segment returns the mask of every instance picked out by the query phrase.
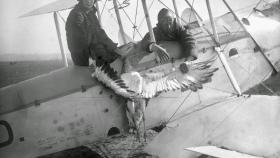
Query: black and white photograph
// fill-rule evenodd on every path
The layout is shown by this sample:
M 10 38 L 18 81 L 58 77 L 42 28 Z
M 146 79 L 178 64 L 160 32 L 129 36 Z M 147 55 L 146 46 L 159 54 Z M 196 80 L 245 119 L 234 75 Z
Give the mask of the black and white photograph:
M 280 0 L 0 0 L 0 158 L 280 158 Z

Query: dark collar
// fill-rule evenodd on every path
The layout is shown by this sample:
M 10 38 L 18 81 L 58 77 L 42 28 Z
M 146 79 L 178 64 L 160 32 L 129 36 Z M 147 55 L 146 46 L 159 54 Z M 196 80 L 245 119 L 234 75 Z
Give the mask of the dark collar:
M 83 7 L 81 3 L 79 2 L 75 7 L 76 9 L 82 12 L 83 12 L 87 13 L 92 12 L 96 13 L 97 9 L 93 6 L 91 9 L 87 9 Z

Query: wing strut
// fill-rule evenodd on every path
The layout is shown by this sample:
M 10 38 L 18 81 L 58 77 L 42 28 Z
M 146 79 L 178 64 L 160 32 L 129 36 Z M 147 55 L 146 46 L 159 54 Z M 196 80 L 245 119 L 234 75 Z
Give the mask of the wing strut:
M 119 25 L 120 33 L 121 31 L 121 36 L 125 44 L 127 43 L 125 36 L 125 35 L 121 19 L 118 7 L 117 0 L 113 0 L 114 9 L 116 14 L 117 20 Z
M 209 0 L 206 0 L 206 3 L 208 11 L 209 17 L 211 24 L 214 36 L 214 38 L 216 45 L 215 50 L 217 53 L 221 61 L 228 76 L 233 87 L 237 93 L 238 95 L 242 95 L 241 90 L 231 70 L 228 64 L 225 56 L 222 52 L 220 46 L 220 44 L 219 37 L 218 37 L 215 25 L 212 13 L 210 5 Z
M 176 0 L 172 0 L 175 12 L 178 22 L 181 24 L 180 16 L 179 15 L 177 7 Z
M 147 6 L 146 0 L 142 0 L 142 4 L 145 15 L 146 20 L 148 27 L 151 40 L 151 42 L 156 42 L 153 30 L 151 23 L 151 22 Z
M 62 41 L 60 29 L 58 17 L 56 10 L 55 12 L 53 12 L 54 19 L 57 33 L 59 44 L 61 52 L 62 58 L 63 63 L 65 67 L 68 67 L 68 63 L 66 55 L 64 49 Z

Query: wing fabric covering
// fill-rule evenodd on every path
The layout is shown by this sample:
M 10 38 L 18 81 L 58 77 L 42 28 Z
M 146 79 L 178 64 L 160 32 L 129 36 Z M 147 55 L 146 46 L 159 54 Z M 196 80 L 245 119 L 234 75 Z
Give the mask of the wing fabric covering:
M 211 77 L 213 76 L 214 72 L 218 70 L 218 68 L 209 68 L 215 60 L 211 59 L 203 62 L 182 62 L 176 66 L 169 63 L 157 66 L 159 67 L 163 67 L 163 69 L 155 70 L 154 71 L 150 70 L 146 71 L 143 73 L 134 72 L 124 73 L 119 77 L 116 71 L 107 63 L 103 60 L 99 60 L 96 64 L 97 67 L 93 75 L 100 81 L 120 95 L 127 98 L 151 98 L 159 93 L 164 91 L 179 90 L 189 90 L 196 91 L 203 88 L 202 84 L 206 83 L 211 81 Z
M 55 12 L 64 10 L 72 8 L 76 5 L 78 1 L 76 0 L 58 0 L 53 2 L 52 2 L 37 9 L 31 11 L 20 16 L 21 18 L 26 17 L 32 16 L 45 14 Z

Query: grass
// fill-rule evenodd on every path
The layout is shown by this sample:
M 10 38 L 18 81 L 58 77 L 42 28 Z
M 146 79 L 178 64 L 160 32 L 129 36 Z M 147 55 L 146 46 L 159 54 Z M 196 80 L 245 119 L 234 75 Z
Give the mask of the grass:
M 63 65 L 62 61 L 58 60 L 48 60 L 44 61 L 27 61 L 7 62 L 0 62 L 0 88 L 4 87 L 8 85 L 17 83 L 37 76 L 42 74 L 47 73 L 52 71 L 63 67 Z

